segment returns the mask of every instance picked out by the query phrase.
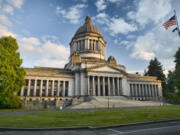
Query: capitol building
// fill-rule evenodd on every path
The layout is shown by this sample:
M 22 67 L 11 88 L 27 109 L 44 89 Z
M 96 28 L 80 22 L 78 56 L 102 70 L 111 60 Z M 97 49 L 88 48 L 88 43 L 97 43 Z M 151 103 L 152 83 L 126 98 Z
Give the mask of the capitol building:
M 162 92 L 161 81 L 155 77 L 149 76 L 142 76 L 138 74 L 134 74 L 126 72 L 126 67 L 117 63 L 116 59 L 112 56 L 106 57 L 106 42 L 99 30 L 92 24 L 91 18 L 87 16 L 84 23 L 76 32 L 72 38 L 70 42 L 70 51 L 69 62 L 62 68 L 37 67 L 31 68 L 25 68 L 26 74 L 25 79 L 27 84 L 21 88 L 19 95 L 21 99 L 30 101 L 39 100 L 47 101 L 58 100 L 70 99 L 83 97 L 106 96 L 116 97 L 121 96 L 127 97 L 128 99 L 145 101 L 150 100 L 159 100 L 162 96 Z

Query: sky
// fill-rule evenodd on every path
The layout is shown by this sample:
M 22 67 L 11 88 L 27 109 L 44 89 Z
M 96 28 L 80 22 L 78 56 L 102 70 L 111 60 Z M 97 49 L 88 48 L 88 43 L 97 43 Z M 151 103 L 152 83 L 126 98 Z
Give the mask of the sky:
M 165 73 L 174 68 L 174 54 L 180 46 L 180 39 L 177 33 L 171 31 L 177 26 L 173 26 L 165 30 L 161 25 L 174 15 L 174 10 L 176 10 L 177 19 L 180 23 L 180 0 L 0 0 L 0 36 L 11 36 L 17 39 L 20 54 L 23 61 L 23 67 L 31 67 L 38 66 L 63 68 L 68 61 L 70 51 L 69 44 L 77 29 L 84 24 L 84 20 L 87 15 L 91 17 L 93 24 L 99 29 L 107 43 L 106 50 L 107 59 L 110 55 L 114 56 L 118 64 L 124 65 L 127 71 L 133 73 L 137 72 L 142 73 L 147 69 L 150 60 L 156 56 L 163 66 Z

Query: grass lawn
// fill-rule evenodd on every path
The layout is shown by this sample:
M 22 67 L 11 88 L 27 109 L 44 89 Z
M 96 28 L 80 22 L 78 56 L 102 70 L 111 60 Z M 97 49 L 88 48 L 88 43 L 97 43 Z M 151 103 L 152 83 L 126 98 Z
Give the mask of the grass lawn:
M 109 125 L 124 124 L 137 122 L 141 122 L 159 120 L 172 119 L 176 118 L 180 118 L 180 106 L 176 106 L 175 105 L 171 106 L 168 106 L 156 108 L 146 108 L 130 109 L 108 110 L 99 110 L 83 111 L 61 112 L 39 112 L 28 114 L 20 114 L 16 115 L 0 116 L 0 127 L 7 127 L 26 128 L 32 128 L 53 127 L 59 127 L 80 126 L 102 126 Z
M 3 112 L 22 112 L 35 111 L 45 111 L 58 110 L 53 108 L 52 108 L 49 108 L 45 109 L 0 109 L 0 113 Z

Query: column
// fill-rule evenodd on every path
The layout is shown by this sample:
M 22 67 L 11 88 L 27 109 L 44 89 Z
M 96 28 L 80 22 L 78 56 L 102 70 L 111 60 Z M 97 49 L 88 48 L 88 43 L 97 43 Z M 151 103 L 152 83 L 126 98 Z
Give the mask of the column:
M 42 95 L 42 90 L 43 84 L 43 80 L 40 80 L 40 98 Z
M 142 92 L 142 87 L 141 86 L 143 85 L 139 84 L 138 87 L 139 85 L 139 97 L 142 97 L 142 93 L 141 90 Z
M 155 91 L 155 85 L 153 83 L 152 88 L 152 98 L 156 97 L 155 96 L 154 89 Z
M 156 98 L 156 85 L 154 85 L 154 98 Z
M 116 80 L 117 84 L 117 91 L 116 89 L 117 93 L 117 96 L 120 96 L 120 92 L 119 83 L 119 78 L 115 78 L 118 80 Z
M 87 77 L 87 93 L 88 97 L 90 94 L 89 90 L 90 86 L 90 81 L 89 83 L 90 80 L 88 75 Z
M 103 96 L 105 96 L 105 77 L 103 77 Z
M 119 92 L 120 96 L 123 95 L 122 86 L 122 78 L 119 78 Z
M 135 90 L 135 98 L 139 97 L 138 96 L 137 89 L 137 84 L 134 84 Z
M 141 96 L 144 97 L 144 84 L 141 84 L 142 89 L 141 91 L 141 93 L 142 91 Z
M 31 79 L 28 80 L 28 85 L 27 96 L 31 95 L 30 94 L 31 83 Z
M 95 90 L 95 79 L 94 81 L 95 77 L 93 75 L 92 77 L 92 83 L 93 95 L 94 97 L 96 95 Z
M 101 96 L 100 85 L 100 77 L 98 75 L 98 96 Z
M 137 97 L 139 97 L 139 84 L 137 84 L 136 86 L 137 90 L 136 88 Z
M 155 84 L 154 94 L 155 96 L 155 100 L 158 96 L 156 92 L 156 88 L 157 89 Z
M 20 96 L 24 96 L 24 86 L 21 87 Z
M 37 80 L 35 78 L 34 83 L 34 91 L 33 95 L 36 96 L 36 92 Z
M 132 97 L 132 84 L 128 84 L 130 85 L 130 97 Z
M 152 97 L 152 91 L 151 93 L 152 89 L 152 85 L 150 83 L 149 88 L 149 96 Z
M 54 95 L 54 80 L 52 80 L 52 93 L 51 93 L 53 97 Z
M 60 96 L 60 81 L 58 79 L 57 90 L 57 96 Z
M 156 94 L 155 93 L 155 85 L 153 85 L 153 99 L 154 99 Z
M 154 97 L 157 101 L 158 97 L 157 92 L 157 87 L 156 86 L 158 85 L 155 85 L 155 87 L 154 91 L 155 97 Z
M 110 78 L 108 76 L 108 96 L 111 96 L 110 89 Z
M 146 85 L 147 98 L 149 99 L 150 95 L 149 90 L 149 84 Z
M 48 96 L 48 92 L 49 84 L 49 80 L 46 80 L 46 96 Z
M 67 88 L 68 92 L 67 90 L 67 96 L 70 96 L 70 81 L 68 81 L 68 90 Z
M 134 84 L 131 84 L 131 88 L 132 94 L 131 96 L 133 100 L 134 97 Z
M 89 49 L 88 45 L 89 43 L 88 39 L 85 39 L 85 50 L 88 50 Z
M 146 97 L 146 84 L 143 85 L 144 89 L 144 100 Z
M 63 81 L 63 94 L 61 95 L 65 96 L 65 81 Z
M 156 92 L 158 94 L 156 94 L 158 98 L 159 96 L 158 84 L 157 86 L 156 84 Z
M 142 84 L 139 84 L 139 97 L 142 97 Z
M 113 76 L 112 80 L 113 90 L 113 96 L 116 96 L 115 89 L 115 81 Z

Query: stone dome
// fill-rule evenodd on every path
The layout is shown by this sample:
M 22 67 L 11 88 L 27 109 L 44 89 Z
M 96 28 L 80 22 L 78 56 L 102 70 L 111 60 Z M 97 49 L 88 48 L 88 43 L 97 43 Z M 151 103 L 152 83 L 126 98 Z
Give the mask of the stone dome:
M 113 56 L 109 56 L 108 60 L 107 61 L 111 64 L 117 64 L 117 63 L 114 57 Z
M 74 36 L 75 37 L 81 34 L 90 33 L 94 33 L 100 36 L 101 36 L 101 34 L 99 30 L 97 29 L 99 28 L 97 28 L 93 25 L 90 17 L 88 15 L 85 20 L 85 21 L 84 25 L 79 28 L 76 32 Z

